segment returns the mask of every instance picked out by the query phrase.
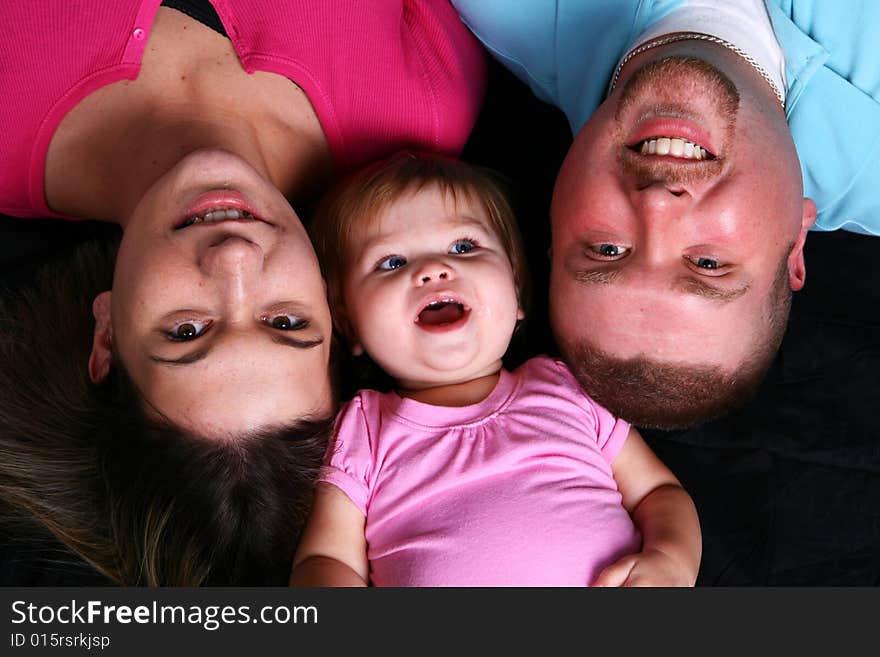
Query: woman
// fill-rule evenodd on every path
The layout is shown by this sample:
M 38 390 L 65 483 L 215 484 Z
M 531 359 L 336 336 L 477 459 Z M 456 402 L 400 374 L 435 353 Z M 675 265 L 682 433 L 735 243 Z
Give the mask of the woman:
M 285 4 L 260 0 L 197 2 L 129 0 L 112 5 L 95 0 L 74 6 L 64 2 L 0 7 L 0 22 L 19 26 L 15 36 L 0 45 L 0 87 L 21 101 L 0 107 L 0 213 L 21 216 L 49 216 L 117 221 L 123 229 L 111 288 L 93 300 L 94 332 L 86 369 L 93 385 L 64 403 L 83 411 L 67 426 L 50 407 L 51 430 L 19 422 L 13 410 L 6 413 L 5 465 L 3 498 L 30 513 L 104 572 L 126 583 L 281 582 L 298 530 L 294 508 L 305 504 L 333 401 L 328 365 L 332 330 L 321 274 L 303 226 L 286 200 L 303 201 L 319 190 L 335 173 L 404 146 L 451 152 L 461 149 L 478 111 L 484 80 L 482 52 L 446 2 L 424 0 L 347 3 L 320 0 Z M 21 444 L 41 445 L 40 435 L 60 441 L 73 434 L 95 450 L 81 465 L 82 481 L 97 488 L 75 511 L 66 489 L 50 500 L 38 471 Z M 48 403 L 39 389 L 2 402 L 9 410 Z M 312 455 L 296 457 L 290 443 Z M 79 519 L 95 513 L 86 529 Z

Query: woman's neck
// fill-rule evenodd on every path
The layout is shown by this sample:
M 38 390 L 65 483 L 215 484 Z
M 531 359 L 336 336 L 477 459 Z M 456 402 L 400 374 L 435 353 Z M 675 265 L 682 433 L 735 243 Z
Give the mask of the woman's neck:
M 294 83 L 278 75 L 261 72 L 248 74 L 243 70 L 230 41 L 179 12 L 160 7 L 152 29 L 137 80 L 113 83 L 84 98 L 62 121 L 50 145 L 46 165 L 46 193 L 51 209 L 64 214 L 116 222 L 127 215 L 151 184 L 187 154 L 201 148 L 224 149 L 238 154 L 289 197 L 308 195 L 331 174 L 332 163 L 326 138 L 308 98 Z
M 410 398 L 420 402 L 436 406 L 457 407 L 467 406 L 481 402 L 487 398 L 495 388 L 500 378 L 500 370 L 465 382 L 449 384 L 433 387 L 412 389 L 402 388 L 397 391 L 400 396 Z

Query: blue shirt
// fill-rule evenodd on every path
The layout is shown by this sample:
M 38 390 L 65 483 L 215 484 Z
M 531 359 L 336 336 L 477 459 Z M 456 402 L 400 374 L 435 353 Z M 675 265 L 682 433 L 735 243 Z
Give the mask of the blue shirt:
M 813 230 L 841 229 L 880 236 L 880 48 L 875 44 L 880 28 L 880 2 L 873 0 L 767 0 L 766 4 L 776 37 L 785 55 L 786 91 L 786 115 L 801 162 L 805 196 L 815 200 L 819 212 Z M 652 24 L 681 4 L 681 0 L 452 0 L 464 21 L 497 59 L 529 85 L 538 97 L 560 108 L 566 115 L 575 134 L 604 99 L 611 74 L 628 46 Z

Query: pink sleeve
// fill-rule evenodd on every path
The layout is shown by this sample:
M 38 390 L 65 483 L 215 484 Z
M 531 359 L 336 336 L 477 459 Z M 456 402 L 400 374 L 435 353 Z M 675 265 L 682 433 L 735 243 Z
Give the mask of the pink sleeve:
M 626 421 L 614 416 L 603 407 L 587 397 L 588 401 L 592 408 L 596 421 L 597 442 L 602 453 L 608 463 L 612 463 L 623 446 L 629 433 L 631 425 Z
M 370 432 L 360 394 L 344 406 L 337 417 L 333 439 L 328 447 L 319 481 L 331 484 L 342 490 L 365 516 L 370 490 L 370 482 L 373 465 Z
M 602 454 L 608 463 L 612 463 L 622 447 L 629 433 L 631 426 L 628 422 L 613 415 L 606 409 L 593 400 L 582 388 L 577 380 L 562 361 L 552 360 L 570 387 L 574 389 L 578 395 L 582 397 L 587 410 L 594 419 L 594 427 L 598 446 Z

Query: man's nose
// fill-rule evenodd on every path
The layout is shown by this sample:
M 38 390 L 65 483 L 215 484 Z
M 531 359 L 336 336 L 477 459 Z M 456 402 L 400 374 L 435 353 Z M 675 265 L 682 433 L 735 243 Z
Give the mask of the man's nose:
M 637 187 L 630 192 L 630 199 L 636 211 L 645 221 L 669 221 L 676 220 L 684 214 L 693 202 L 693 197 L 683 188 L 670 183 L 658 182 L 653 182 L 646 185 Z
M 448 263 L 441 259 L 430 258 L 422 261 L 414 268 L 412 276 L 414 285 L 418 287 L 427 284 L 454 280 L 455 276 L 454 270 Z

